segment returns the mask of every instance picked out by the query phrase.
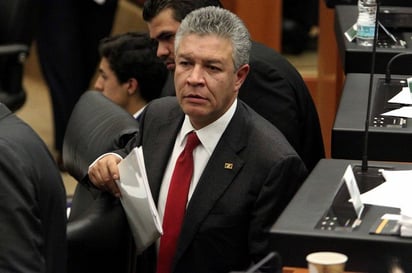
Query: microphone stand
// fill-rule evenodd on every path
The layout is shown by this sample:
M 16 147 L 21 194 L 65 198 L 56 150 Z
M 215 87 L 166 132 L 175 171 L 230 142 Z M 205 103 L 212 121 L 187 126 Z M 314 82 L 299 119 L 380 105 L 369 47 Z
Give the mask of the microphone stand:
M 372 92 L 375 68 L 376 50 L 377 43 L 378 39 L 379 17 L 379 11 L 380 9 L 379 0 L 375 1 L 377 6 L 376 11 L 376 15 L 374 35 L 372 48 L 371 61 L 371 68 L 369 84 L 366 115 L 364 126 L 365 132 L 364 137 L 362 158 L 362 162 L 361 166 L 354 166 L 353 171 L 357 180 L 359 185 L 366 186 L 366 188 L 370 188 L 375 186 L 379 184 L 384 181 L 383 177 L 379 171 L 383 167 L 372 167 L 368 166 L 368 147 L 369 127 L 371 106 Z

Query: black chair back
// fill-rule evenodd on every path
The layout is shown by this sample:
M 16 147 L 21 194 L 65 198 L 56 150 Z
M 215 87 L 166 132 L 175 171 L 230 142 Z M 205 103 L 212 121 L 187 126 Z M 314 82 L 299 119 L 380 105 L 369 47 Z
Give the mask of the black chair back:
M 87 91 L 81 97 L 74 108 L 67 127 L 63 145 L 63 163 L 69 174 L 80 182 L 76 187 L 71 203 L 71 210 L 67 227 L 68 249 L 68 273 L 94 272 L 105 273 L 113 272 L 126 273 L 132 272 L 134 265 L 134 246 L 127 220 L 121 205 L 120 200 L 105 192 L 101 192 L 87 183 L 87 176 L 88 166 L 98 157 L 103 154 L 123 147 L 138 130 L 138 123 L 130 114 L 97 91 Z

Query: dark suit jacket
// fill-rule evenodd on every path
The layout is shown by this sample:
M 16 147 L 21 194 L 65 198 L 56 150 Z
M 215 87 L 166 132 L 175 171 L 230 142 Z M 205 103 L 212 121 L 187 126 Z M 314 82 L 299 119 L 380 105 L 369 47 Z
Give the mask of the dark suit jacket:
M 284 135 L 302 159 L 310 172 L 320 159 L 325 157 L 324 146 L 319 119 L 316 108 L 310 93 L 306 85 L 298 71 L 294 68 L 286 58 L 272 49 L 260 43 L 253 42 L 250 57 L 250 63 L 251 69 L 246 79 L 239 92 L 239 98 L 245 102 L 258 113 L 277 127 Z M 174 89 L 173 82 L 169 80 L 166 84 L 169 90 L 168 95 L 174 95 Z
M 0 103 L 0 184 L 1 188 L 0 221 L 1 225 L 0 242 L 0 272 L 31 272 L 36 273 L 43 272 L 47 273 L 66 272 L 66 194 L 60 173 L 47 147 L 37 134 L 25 123 L 7 109 L 4 105 Z
M 191 272 L 226 272 L 233 270 L 245 270 L 252 262 L 256 262 L 271 252 L 267 233 L 277 217 L 306 177 L 307 171 L 304 164 L 284 137 L 276 128 L 239 100 L 235 114 L 216 147 L 202 175 L 188 206 L 174 263 L 174 272 L 186 273 Z M 181 127 L 184 115 L 175 97 L 167 97 L 153 101 L 145 108 L 140 124 L 140 133 L 127 146 L 121 155 L 125 156 L 133 147 L 142 145 L 148 178 L 155 202 L 157 204 L 162 178 L 174 145 L 175 138 Z M 138 272 L 154 272 L 154 249 L 149 249 L 142 257 Z M 224 168 L 225 163 L 233 163 L 233 169 Z M 273 265 L 267 272 L 275 272 Z

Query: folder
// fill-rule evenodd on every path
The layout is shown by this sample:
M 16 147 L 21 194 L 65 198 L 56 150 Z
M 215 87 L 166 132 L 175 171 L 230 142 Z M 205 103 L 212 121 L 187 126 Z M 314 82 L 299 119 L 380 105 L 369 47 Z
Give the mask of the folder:
M 157 210 L 152 197 L 151 192 L 147 178 L 143 155 L 142 148 L 135 147 L 118 165 L 119 169 L 120 179 L 116 181 L 121 193 L 121 197 L 120 199 L 123 207 L 133 236 L 135 241 L 137 254 L 139 254 L 158 239 L 163 232 Z

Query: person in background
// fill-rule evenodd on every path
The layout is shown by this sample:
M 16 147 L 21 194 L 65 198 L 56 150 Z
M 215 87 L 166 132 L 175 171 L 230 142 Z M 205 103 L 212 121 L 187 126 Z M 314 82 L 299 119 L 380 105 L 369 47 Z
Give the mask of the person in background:
M 1 227 L 0 252 L 0 272 L 51 273 L 66 273 L 66 259 L 67 255 L 66 242 L 66 193 L 60 173 L 53 158 L 45 144 L 32 128 L 9 110 L 4 104 L 0 103 L 0 175 L 1 195 L 0 216 Z
M 129 114 L 138 120 L 142 111 L 148 102 L 159 96 L 167 76 L 167 70 L 155 53 L 155 48 L 147 33 L 130 32 L 107 37 L 101 40 L 99 47 L 99 51 L 101 58 L 94 90 L 87 91 L 80 98 L 74 109 L 66 131 L 64 154 L 68 173 L 77 178 L 79 182 L 73 197 L 73 208 L 70 215 L 67 228 L 68 242 L 68 273 L 118 273 L 129 272 L 131 245 L 128 224 L 122 213 L 123 209 L 119 200 L 108 194 L 103 193 L 92 197 L 87 190 L 82 187 L 81 182 L 83 177 L 79 177 L 78 169 L 82 169 L 82 175 L 87 173 L 88 159 L 119 147 L 122 138 L 126 144 L 126 135 L 131 135 L 138 127 L 138 123 Z M 112 239 L 112 234 L 122 233 L 122 235 Z M 85 121 L 84 116 L 94 116 Z M 72 140 L 73 135 L 82 137 Z M 78 166 L 79 162 L 84 166 Z
M 141 118 L 139 132 L 127 145 L 126 149 L 101 156 L 89 167 L 89 179 L 94 186 L 115 196 L 121 196 L 114 180 L 121 179 L 117 164 L 136 146 L 142 146 L 149 185 L 163 224 L 163 234 L 158 245 L 154 244 L 138 257 L 137 272 L 170 272 L 225 273 L 233 271 L 243 271 L 263 258 L 271 251 L 268 231 L 306 177 L 307 170 L 303 162 L 279 130 L 238 98 L 239 91 L 249 72 L 250 36 L 242 21 L 232 13 L 219 7 L 206 7 L 194 11 L 184 18 L 175 37 L 175 68 L 174 77 L 176 96 L 169 96 L 154 100 L 146 106 Z M 188 175 L 186 187 L 178 183 L 183 182 L 183 174 L 176 177 L 176 173 L 180 167 L 182 149 L 187 157 L 193 154 L 193 173 Z M 281 272 L 281 266 L 273 260 L 261 268 L 261 272 Z M 191 167 L 186 167 L 183 173 L 189 174 Z
M 39 8 L 36 42 L 41 69 L 50 93 L 53 115 L 54 141 L 54 151 L 57 163 L 61 170 L 65 171 L 62 161 L 62 148 L 66 127 L 72 111 L 80 96 L 89 88 L 97 67 L 99 60 L 97 49 L 100 40 L 110 34 L 118 4 L 118 0 L 39 0 L 38 4 Z
M 300 54 L 306 50 L 315 50 L 317 46 L 318 26 L 319 1 L 315 0 L 290 0 L 282 2 L 283 12 L 282 37 L 282 53 L 287 54 L 292 54 L 296 55 Z
M 167 77 L 167 70 L 161 61 L 155 54 L 155 48 L 149 36 L 145 33 L 126 33 L 104 38 L 99 45 L 99 51 L 101 58 L 98 70 L 98 76 L 94 86 L 96 90 L 100 91 L 107 97 L 130 113 L 137 119 L 147 103 L 154 99 L 159 97 L 163 86 Z
M 325 157 L 323 139 L 318 114 L 310 93 L 305 83 L 300 75 L 287 59 L 277 52 L 262 44 L 252 41 L 252 47 L 250 55 L 250 72 L 239 92 L 239 97 L 257 112 L 273 124 L 281 131 L 303 160 L 310 172 L 320 159 Z M 220 0 L 146 0 L 143 9 L 143 18 L 147 22 L 150 35 L 158 43 L 157 54 L 164 62 L 169 70 L 173 71 L 175 67 L 174 40 L 177 29 L 185 16 L 191 11 L 201 7 L 210 6 L 221 6 Z M 162 92 L 171 95 L 175 94 L 171 76 Z

